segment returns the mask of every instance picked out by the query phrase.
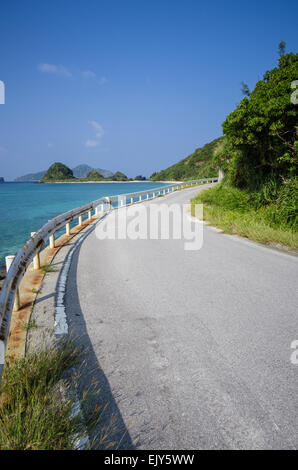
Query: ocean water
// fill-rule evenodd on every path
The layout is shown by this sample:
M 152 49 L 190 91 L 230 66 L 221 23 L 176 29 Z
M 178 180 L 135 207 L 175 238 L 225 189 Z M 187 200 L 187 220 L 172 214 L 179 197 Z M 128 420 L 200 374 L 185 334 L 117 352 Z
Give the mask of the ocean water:
M 78 183 L 72 184 L 68 183 L 56 184 L 12 183 L 0 183 L 0 266 L 4 266 L 5 256 L 15 254 L 30 236 L 30 233 L 36 231 L 46 222 L 59 214 L 105 196 L 109 196 L 153 189 L 159 187 L 166 186 L 166 184 L 160 183 L 139 182 L 137 183 Z

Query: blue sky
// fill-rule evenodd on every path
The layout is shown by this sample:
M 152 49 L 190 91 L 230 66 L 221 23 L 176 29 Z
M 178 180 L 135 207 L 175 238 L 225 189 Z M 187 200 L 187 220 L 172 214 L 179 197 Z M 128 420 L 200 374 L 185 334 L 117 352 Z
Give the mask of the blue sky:
M 45 169 L 55 161 L 61 161 L 71 167 L 84 163 L 114 171 L 120 170 L 132 177 L 139 173 L 149 176 L 153 171 L 165 168 L 221 134 L 221 122 L 242 98 L 240 85 L 243 80 L 252 88 L 265 71 L 276 65 L 278 43 L 283 38 L 287 44 L 287 51 L 297 51 L 297 23 L 298 3 L 294 1 L 252 1 L 248 2 L 220 1 L 206 2 L 187 0 L 114 1 L 90 0 L 2 0 L 0 8 L 0 79 L 6 84 L 6 103 L 0 107 L 0 175 L 10 180 L 20 175 Z

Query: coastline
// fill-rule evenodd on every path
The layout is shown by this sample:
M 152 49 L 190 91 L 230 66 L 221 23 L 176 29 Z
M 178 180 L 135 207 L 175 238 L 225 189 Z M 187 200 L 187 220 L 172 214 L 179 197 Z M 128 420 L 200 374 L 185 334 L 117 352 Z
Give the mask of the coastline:
M 95 183 L 102 184 L 111 183 L 115 184 L 122 183 L 168 183 L 170 184 L 181 183 L 184 181 L 166 181 L 164 180 L 156 181 L 142 180 L 144 181 L 139 180 L 119 181 L 114 181 L 110 180 L 106 181 L 69 181 L 65 180 L 67 181 L 50 181 L 38 183 L 39 184 L 79 184 L 81 183 L 86 184 Z

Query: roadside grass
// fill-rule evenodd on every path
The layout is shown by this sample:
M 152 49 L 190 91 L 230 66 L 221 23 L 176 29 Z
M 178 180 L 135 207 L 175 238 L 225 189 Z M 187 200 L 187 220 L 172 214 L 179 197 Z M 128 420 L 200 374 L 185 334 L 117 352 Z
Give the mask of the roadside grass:
M 66 379 L 67 373 L 71 368 L 79 363 L 81 359 L 81 355 L 71 341 L 59 341 L 57 345 L 29 354 L 22 358 L 5 365 L 0 392 L 1 396 L 0 405 L 0 450 L 52 450 L 73 449 L 76 441 L 86 435 L 86 428 L 83 422 L 81 414 L 73 413 L 75 397 L 70 385 L 70 380 Z M 96 415 L 95 410 L 93 415 L 89 417 L 87 425 L 93 427 L 96 423 Z
M 22 330 L 28 331 L 30 330 L 39 328 L 39 327 L 36 322 L 37 321 L 33 320 L 31 321 L 27 324 L 23 324 L 21 328 L 22 328 Z
M 32 288 L 31 292 L 32 290 L 32 293 L 37 294 L 39 294 L 41 291 L 41 289 L 38 289 Z
M 192 199 L 192 215 L 194 215 L 194 204 L 203 204 L 204 219 L 221 229 L 225 232 L 231 234 L 236 234 L 264 244 L 272 244 L 283 245 L 298 251 L 298 232 L 295 223 L 291 226 L 279 218 L 279 210 L 275 202 L 257 208 L 252 206 L 250 202 L 251 195 L 247 192 L 221 184 L 200 193 Z
M 41 269 L 44 275 L 45 274 L 49 272 L 53 272 L 56 271 L 56 268 L 49 263 L 44 264 L 41 268 Z

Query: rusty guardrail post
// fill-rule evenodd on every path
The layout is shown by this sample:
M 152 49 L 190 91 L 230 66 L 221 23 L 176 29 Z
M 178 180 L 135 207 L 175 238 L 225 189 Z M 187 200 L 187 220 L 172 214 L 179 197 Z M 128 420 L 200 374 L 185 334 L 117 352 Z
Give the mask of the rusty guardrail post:
M 13 309 L 13 311 L 18 311 L 20 308 L 20 298 L 19 287 L 17 287 L 15 294 Z M 13 261 L 15 257 L 14 255 L 9 255 L 5 257 L 6 266 L 6 270 L 8 274 L 8 272 Z
M 33 264 L 34 270 L 39 270 L 40 268 L 40 257 L 39 252 L 37 252 L 33 259 Z M 34 236 L 36 232 L 31 232 L 31 237 L 33 237 Z

